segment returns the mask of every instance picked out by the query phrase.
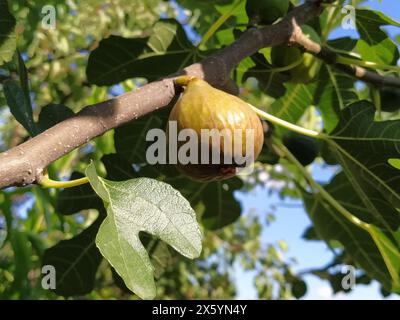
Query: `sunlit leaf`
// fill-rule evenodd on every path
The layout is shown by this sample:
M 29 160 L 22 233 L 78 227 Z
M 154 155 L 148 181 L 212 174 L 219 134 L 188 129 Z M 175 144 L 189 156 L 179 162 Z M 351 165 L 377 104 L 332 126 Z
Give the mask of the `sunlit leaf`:
M 107 217 L 101 226 L 96 239 L 96 243 L 102 254 L 117 271 L 124 280 L 127 287 L 141 297 L 146 299 L 154 298 L 156 291 L 154 281 L 153 268 L 148 255 L 139 238 L 139 232 L 146 232 L 166 242 L 183 255 L 192 258 L 199 257 L 201 250 L 201 234 L 197 224 L 195 214 L 186 200 L 168 184 L 147 178 L 140 178 L 119 182 L 114 182 L 98 177 L 93 165 L 90 165 L 86 172 L 92 186 L 104 202 L 107 210 Z

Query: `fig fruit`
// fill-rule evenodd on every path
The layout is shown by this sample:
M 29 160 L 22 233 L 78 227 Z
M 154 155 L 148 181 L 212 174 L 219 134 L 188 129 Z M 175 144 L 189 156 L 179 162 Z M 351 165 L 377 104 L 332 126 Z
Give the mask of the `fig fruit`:
M 287 148 L 296 158 L 303 166 L 307 166 L 311 164 L 319 154 L 320 149 L 320 145 L 318 140 L 310 137 L 304 136 L 294 132 L 290 132 L 283 137 L 283 143 Z
M 280 68 L 285 67 L 298 61 L 302 58 L 302 62 L 298 65 L 287 71 L 290 76 L 290 82 L 295 83 L 307 83 L 311 81 L 317 75 L 319 71 L 321 66 L 321 62 L 315 57 L 309 53 L 303 53 L 300 49 L 296 47 L 292 47 L 284 45 L 280 45 L 272 48 L 271 53 L 271 60 L 273 65 Z M 320 38 L 313 28 L 306 25 L 302 27 L 303 33 L 311 39 L 316 42 L 320 42 Z
M 268 25 L 271 24 L 281 17 L 285 16 L 289 8 L 289 0 L 247 0 L 246 5 L 246 11 L 250 20 L 256 17 L 259 23 Z
M 177 169 L 194 180 L 203 181 L 208 181 L 228 179 L 234 176 L 239 168 L 245 166 L 244 163 L 238 163 L 237 159 L 247 157 L 252 162 L 258 157 L 263 146 L 264 136 L 262 122 L 248 104 L 237 97 L 212 87 L 206 82 L 197 78 L 188 78 L 184 92 L 171 111 L 169 118 L 169 126 L 171 121 L 176 121 L 177 133 L 185 129 L 191 129 L 198 138 L 196 148 L 198 152 L 198 162 L 185 164 L 178 161 Z M 213 132 L 225 133 L 216 135 L 217 139 L 209 136 L 204 141 L 202 134 Z M 217 163 L 213 157 L 213 153 L 219 155 Z M 184 144 L 178 141 L 178 147 Z M 205 154 L 205 160 L 199 158 Z

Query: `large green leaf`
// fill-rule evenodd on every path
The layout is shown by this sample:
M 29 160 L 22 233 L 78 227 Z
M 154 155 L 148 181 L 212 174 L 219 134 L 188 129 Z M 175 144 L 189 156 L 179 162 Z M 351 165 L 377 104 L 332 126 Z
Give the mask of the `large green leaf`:
M 362 9 L 358 9 L 356 12 L 356 22 L 357 28 L 360 34 L 361 38 L 358 42 L 357 47 L 358 50 L 361 54 L 363 59 L 366 60 L 384 64 L 395 65 L 399 58 L 399 54 L 397 46 L 387 34 L 387 33 L 380 29 L 381 26 L 392 25 L 399 27 L 400 23 L 395 21 L 392 19 L 377 11 Z
M 12 58 L 16 49 L 16 37 L 15 30 L 16 20 L 12 14 L 10 13 L 7 0 L 0 0 L 0 66 L 4 63 L 9 62 Z
M 224 227 L 236 221 L 240 217 L 241 211 L 241 204 L 234 198 L 234 192 L 241 189 L 244 183 L 238 178 L 233 178 L 225 182 L 214 182 L 207 185 L 202 193 L 201 198 L 205 207 L 202 217 L 202 222 L 207 229 L 214 230 Z
M 153 267 L 146 251 L 139 239 L 139 232 L 146 232 L 166 242 L 183 255 L 190 258 L 199 257 L 201 250 L 201 235 L 194 212 L 187 201 L 181 195 L 168 184 L 147 178 L 139 178 L 121 182 L 114 182 L 98 177 L 93 164 L 88 167 L 86 173 L 92 186 L 96 192 L 103 200 L 107 209 L 107 217 L 101 226 L 96 239 L 96 243 L 102 254 L 110 263 L 124 280 L 127 287 L 141 297 L 146 299 L 154 298 L 156 291 L 153 273 Z
M 353 102 L 358 100 L 354 85 L 355 82 L 353 78 L 346 74 L 337 71 L 329 66 L 323 66 L 319 75 L 314 92 L 313 103 L 320 110 L 324 125 L 324 130 L 327 132 L 331 132 L 336 126 L 339 120 L 339 114 L 341 109 Z
M 129 39 L 118 36 L 112 36 L 101 41 L 99 47 L 92 52 L 89 58 L 87 69 L 87 75 L 88 79 L 92 84 L 101 85 L 110 85 L 118 83 L 126 79 L 136 77 L 142 77 L 146 78 L 150 81 L 175 72 L 198 59 L 196 49 L 187 38 L 182 26 L 174 20 L 161 20 L 155 24 L 152 35 L 147 38 L 135 38 Z
M 370 277 L 379 280 L 389 291 L 400 292 L 400 285 L 399 281 L 400 271 L 400 262 L 399 243 L 391 240 L 393 235 L 389 237 L 379 229 L 372 225 L 368 225 L 368 229 L 363 229 L 349 221 L 323 198 L 317 193 L 309 193 L 303 190 L 303 197 L 306 209 L 313 223 L 317 235 L 326 241 L 336 240 L 340 242 L 356 264 L 365 270 Z M 339 203 L 355 212 L 359 212 L 368 213 L 362 202 L 352 203 L 348 203 L 352 196 L 348 192 L 348 186 L 343 187 L 343 179 L 335 179 L 325 188 Z M 397 237 L 400 240 L 399 234 Z
M 364 203 L 360 196 L 353 187 L 351 182 L 345 172 L 341 172 L 335 176 L 327 187 L 327 191 L 337 199 L 340 199 L 339 203 L 355 216 L 365 222 L 370 223 L 385 229 L 388 224 L 394 229 L 397 229 L 400 224 L 400 218 L 398 214 L 393 214 L 393 209 L 390 203 L 383 201 L 379 203 L 381 207 L 380 215 L 377 217 Z M 383 218 L 386 223 L 381 223 Z
M 172 165 L 148 165 L 142 166 L 138 172 L 133 171 L 132 167 L 129 162 L 120 156 L 115 154 L 105 156 L 101 159 L 107 170 L 107 178 L 119 181 L 125 180 L 140 176 L 143 176 L 160 180 L 170 184 L 181 193 L 190 203 L 200 217 L 203 225 L 206 229 L 214 230 L 222 228 L 236 221 L 241 213 L 241 207 L 240 203 L 234 196 L 234 192 L 240 190 L 243 186 L 242 180 L 236 177 L 222 182 L 208 182 L 206 183 L 193 181 L 181 174 Z
M 339 123 L 328 142 L 330 148 L 340 162 L 354 189 L 365 205 L 376 218 L 392 215 L 391 222 L 386 228 L 396 230 L 399 224 L 400 213 L 396 208 L 400 208 L 400 173 L 388 163 L 388 159 L 397 157 L 400 149 L 400 120 L 374 122 L 375 107 L 367 101 L 361 101 L 351 105 L 342 111 Z M 388 219 L 381 219 L 384 224 Z
M 71 239 L 61 241 L 54 246 L 46 250 L 42 262 L 43 265 L 50 265 L 54 267 L 56 271 L 56 284 L 55 293 L 64 296 L 81 295 L 89 293 L 93 290 L 96 272 L 101 261 L 102 257 L 95 244 L 95 238 L 103 218 L 104 217 L 100 217 L 89 227 L 76 236 Z
M 307 84 L 300 84 L 286 83 L 286 91 L 285 95 L 280 98 L 273 103 L 268 111 L 270 113 L 277 117 L 293 123 L 297 123 L 307 108 L 313 104 L 314 95 L 315 89 L 315 83 Z

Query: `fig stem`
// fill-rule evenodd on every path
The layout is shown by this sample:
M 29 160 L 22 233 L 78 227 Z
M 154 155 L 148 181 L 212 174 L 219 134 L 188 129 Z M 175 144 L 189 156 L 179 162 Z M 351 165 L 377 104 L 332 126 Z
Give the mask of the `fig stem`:
M 250 104 L 248 104 L 258 116 L 275 124 L 290 130 L 306 136 L 322 139 L 325 138 L 324 135 L 316 131 L 304 128 L 291 123 L 274 116 L 255 107 Z
M 189 82 L 195 78 L 196 77 L 190 76 L 180 76 L 176 78 L 175 78 L 174 82 L 176 85 L 183 86 L 187 86 Z
M 374 69 L 393 70 L 393 71 L 400 72 L 400 67 L 396 66 L 392 66 L 384 64 L 377 63 L 369 61 L 363 61 L 351 58 L 340 56 L 339 55 L 336 59 L 336 63 L 344 64 L 349 65 L 353 65 Z
M 304 59 L 303 55 L 301 58 L 292 63 L 282 67 L 278 67 L 264 70 L 252 70 L 253 73 L 277 73 L 281 72 L 288 71 L 298 66 L 303 63 Z M 247 71 L 249 69 L 245 68 L 242 68 L 238 67 L 237 70 L 243 71 Z
M 69 188 L 85 184 L 89 182 L 89 178 L 85 177 L 79 179 L 68 181 L 59 181 L 53 180 L 49 178 L 48 174 L 46 174 L 40 179 L 39 183 L 42 187 L 49 188 Z

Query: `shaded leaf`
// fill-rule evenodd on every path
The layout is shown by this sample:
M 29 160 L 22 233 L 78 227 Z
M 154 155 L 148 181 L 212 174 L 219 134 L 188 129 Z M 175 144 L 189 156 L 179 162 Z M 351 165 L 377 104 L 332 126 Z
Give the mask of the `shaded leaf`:
M 244 73 L 243 77 L 243 81 L 250 77 L 255 77 L 259 82 L 259 86 L 260 90 L 272 97 L 278 98 L 284 95 L 286 91 L 284 84 L 289 78 L 288 76 L 278 72 L 273 72 L 272 69 L 274 68 L 265 58 L 263 54 L 257 53 L 251 57 L 256 66 L 251 67 Z
M 154 26 L 152 35 L 147 38 L 135 38 L 129 39 L 118 36 L 112 36 L 101 41 L 98 48 L 93 51 L 90 55 L 87 68 L 87 75 L 88 79 L 92 84 L 101 85 L 110 85 L 118 83 L 128 78 L 143 77 L 151 81 L 179 70 L 193 62 L 196 55 L 196 49 L 187 38 L 182 26 L 176 21 L 172 19 L 158 21 Z
M 338 49 L 343 51 L 350 52 L 356 47 L 357 43 L 357 41 L 359 40 L 348 37 L 340 37 L 342 38 L 338 38 L 331 40 L 328 41 L 328 46 L 335 48 L 333 49 Z
M 89 184 L 84 184 L 79 186 L 65 189 L 59 192 L 56 205 L 56 209 L 59 214 L 66 215 L 71 215 L 87 209 L 99 209 L 103 207 L 102 200 L 98 197 Z M 78 172 L 73 172 L 70 178 L 70 180 L 78 179 L 84 177 L 84 175 Z
M 31 106 L 29 101 L 27 101 L 24 92 L 18 82 L 14 80 L 6 80 L 3 84 L 4 95 L 5 95 L 8 105 L 12 114 L 16 119 L 28 132 L 33 137 L 36 133 L 36 127 L 33 119 L 33 115 Z
M 167 121 L 170 110 L 168 109 L 162 109 L 132 122 L 115 130 L 114 138 L 116 151 L 131 163 L 141 164 L 142 163 L 147 163 L 146 158 L 146 148 L 154 142 L 146 142 L 146 133 L 151 129 L 158 128 L 164 130 L 166 129 Z
M 214 230 L 224 227 L 236 221 L 240 217 L 241 211 L 241 205 L 234 197 L 234 191 L 241 189 L 243 185 L 242 181 L 238 178 L 233 178 L 225 182 L 218 182 L 210 183 L 204 190 L 201 196 L 205 208 L 202 217 L 202 223 L 207 229 Z
M 371 225 L 368 230 L 362 229 L 351 222 L 344 217 L 318 194 L 307 193 L 303 189 L 303 197 L 306 209 L 313 223 L 317 233 L 326 241 L 335 240 L 340 242 L 356 264 L 365 270 L 370 277 L 378 280 L 388 289 L 398 291 L 399 289 L 400 255 L 398 251 L 398 246 L 389 241 L 386 235 Z M 347 200 L 341 198 L 342 194 L 334 194 L 334 196 L 339 202 Z
M 361 101 L 351 105 L 343 110 L 339 124 L 332 133 L 332 137 L 328 141 L 330 148 L 342 166 L 355 191 L 362 200 L 364 204 L 375 218 L 381 218 L 382 223 L 389 223 L 387 228 L 395 230 L 399 225 L 400 214 L 396 208 L 400 206 L 400 173 L 387 162 L 388 158 L 397 157 L 400 149 L 400 120 L 374 122 L 375 108 L 370 102 Z M 387 221 L 387 216 L 391 216 L 391 222 Z
M 131 178 L 138 177 L 137 173 L 135 172 L 131 163 L 124 158 L 118 154 L 109 154 L 102 157 L 101 160 L 106 168 L 107 174 L 107 179 L 114 181 L 123 181 Z
M 43 107 L 39 115 L 39 119 L 38 124 L 39 127 L 42 132 L 62 121 L 71 117 L 74 116 L 74 112 L 69 108 L 67 106 L 56 104 L 50 104 L 44 107 Z
M 45 251 L 43 259 L 43 265 L 50 265 L 54 267 L 56 271 L 56 284 L 55 293 L 64 296 L 82 295 L 89 293 L 93 290 L 96 272 L 102 259 L 101 255 L 95 244 L 95 238 L 103 218 L 98 218 L 92 225 L 73 238 L 61 241 L 54 246 Z

